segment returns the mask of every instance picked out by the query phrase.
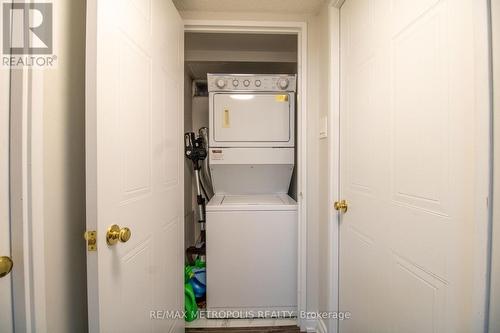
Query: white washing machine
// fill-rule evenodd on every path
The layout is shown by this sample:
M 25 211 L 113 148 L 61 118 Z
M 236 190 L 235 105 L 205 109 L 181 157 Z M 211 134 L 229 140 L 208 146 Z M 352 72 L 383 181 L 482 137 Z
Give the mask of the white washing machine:
M 209 140 L 209 161 L 215 195 L 206 206 L 207 268 L 207 305 L 208 315 L 221 312 L 239 317 L 272 315 L 269 311 L 285 311 L 289 314 L 295 314 L 297 309 L 297 202 L 287 195 L 294 168 L 295 120 L 295 95 L 296 75 L 226 75 L 208 74 L 210 135 Z

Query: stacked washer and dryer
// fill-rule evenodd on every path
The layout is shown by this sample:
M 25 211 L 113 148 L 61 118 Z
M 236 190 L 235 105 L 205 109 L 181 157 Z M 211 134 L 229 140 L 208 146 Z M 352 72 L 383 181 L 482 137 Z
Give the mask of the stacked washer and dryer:
M 294 167 L 295 141 L 295 101 L 296 75 L 244 75 L 208 74 L 209 106 L 209 162 L 215 194 L 206 207 L 207 308 L 209 316 L 219 313 L 235 312 L 235 316 L 269 315 L 279 311 L 295 314 L 297 309 L 297 202 L 288 195 Z

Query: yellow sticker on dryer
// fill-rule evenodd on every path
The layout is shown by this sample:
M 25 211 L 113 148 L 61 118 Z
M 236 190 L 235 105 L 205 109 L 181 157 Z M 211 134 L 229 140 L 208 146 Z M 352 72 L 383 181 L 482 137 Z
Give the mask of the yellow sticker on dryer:
M 277 102 L 288 102 L 288 95 L 276 95 L 275 98 Z
M 230 126 L 230 117 L 229 110 L 227 107 L 225 110 L 224 108 L 223 119 L 223 128 L 229 128 Z

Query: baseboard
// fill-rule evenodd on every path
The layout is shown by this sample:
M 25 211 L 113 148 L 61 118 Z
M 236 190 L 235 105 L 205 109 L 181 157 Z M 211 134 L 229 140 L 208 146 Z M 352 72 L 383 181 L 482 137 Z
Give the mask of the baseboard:
M 317 333 L 328 333 L 328 330 L 326 325 L 323 319 L 319 318 L 317 321 Z
M 321 317 L 317 319 L 306 319 L 302 320 L 301 325 L 301 330 L 306 332 L 309 333 L 328 333 L 328 330 L 326 324 Z
M 318 323 L 317 319 L 302 319 L 300 323 L 301 332 L 314 333 L 318 332 L 317 329 Z
M 300 324 L 301 331 L 309 333 L 328 333 L 327 325 L 326 324 L 322 318 L 317 318 L 319 319 L 303 319 Z

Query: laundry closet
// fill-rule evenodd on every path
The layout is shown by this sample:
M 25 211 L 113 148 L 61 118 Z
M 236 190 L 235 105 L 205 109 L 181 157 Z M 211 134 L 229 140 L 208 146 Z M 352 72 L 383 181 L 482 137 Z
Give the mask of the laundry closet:
M 297 96 L 298 86 L 297 67 L 298 45 L 297 34 L 270 34 L 185 32 L 184 113 L 184 144 L 185 148 L 184 185 L 186 274 L 186 309 L 206 310 L 207 318 L 264 318 L 274 316 L 297 317 L 298 227 L 297 180 L 297 149 L 300 139 L 297 134 Z

